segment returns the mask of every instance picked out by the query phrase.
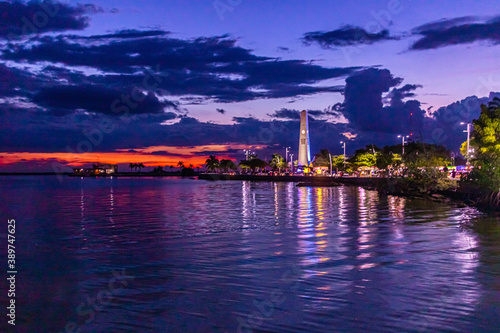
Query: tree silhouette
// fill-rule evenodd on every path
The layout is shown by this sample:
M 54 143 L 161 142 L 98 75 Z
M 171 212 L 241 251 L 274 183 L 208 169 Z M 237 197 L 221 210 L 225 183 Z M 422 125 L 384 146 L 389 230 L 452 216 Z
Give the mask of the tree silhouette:
M 222 159 L 220 162 L 220 166 L 226 173 L 230 170 L 228 169 L 235 170 L 237 167 L 233 161 L 228 159 Z
M 184 168 L 184 162 L 183 161 L 179 161 L 177 164 L 177 168 L 178 166 L 180 171 L 181 170 Z
M 215 155 L 210 155 L 208 159 L 207 159 L 205 163 L 208 172 L 209 171 L 213 171 L 219 168 L 220 166 L 219 161 L 216 157 Z

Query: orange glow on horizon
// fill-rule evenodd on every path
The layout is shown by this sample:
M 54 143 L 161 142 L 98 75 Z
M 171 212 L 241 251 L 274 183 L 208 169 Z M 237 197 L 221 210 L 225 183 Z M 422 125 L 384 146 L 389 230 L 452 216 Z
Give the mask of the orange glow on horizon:
M 142 163 L 146 166 L 153 167 L 171 165 L 176 166 L 179 161 L 183 161 L 186 166 L 192 163 L 194 167 L 199 167 L 203 166 L 209 154 L 215 154 L 212 152 L 220 152 L 217 156 L 218 159 L 235 159 L 223 154 L 229 149 L 261 149 L 263 146 L 247 145 L 206 145 L 202 146 L 190 146 L 186 147 L 170 146 L 154 146 L 137 149 L 119 149 L 114 152 L 68 153 L 38 153 L 24 152 L 0 153 L 0 166 L 29 161 L 40 161 L 55 160 L 59 162 L 66 163 L 76 167 L 98 162 L 103 163 L 117 164 Z M 202 153 L 206 151 L 209 152 L 206 156 L 200 156 L 196 153 Z M 153 155 L 154 152 L 164 152 L 164 155 Z

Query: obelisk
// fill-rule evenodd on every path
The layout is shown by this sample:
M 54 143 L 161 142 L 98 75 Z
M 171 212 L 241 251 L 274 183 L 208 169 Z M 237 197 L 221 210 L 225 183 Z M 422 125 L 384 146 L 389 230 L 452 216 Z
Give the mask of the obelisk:
M 304 167 L 308 167 L 310 163 L 310 146 L 309 135 L 308 118 L 308 114 L 305 110 L 301 112 L 300 123 L 299 149 L 298 161 L 298 165 Z

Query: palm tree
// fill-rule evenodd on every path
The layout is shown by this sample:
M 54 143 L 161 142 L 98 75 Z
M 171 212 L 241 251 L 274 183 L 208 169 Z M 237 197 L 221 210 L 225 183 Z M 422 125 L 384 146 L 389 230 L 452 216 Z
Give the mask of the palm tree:
M 192 163 L 191 165 L 190 163 L 189 168 L 193 169 L 193 167 L 194 167 Z
M 139 173 L 141 169 L 145 167 L 143 163 L 142 162 L 137 164 L 137 168 L 139 169 Z
M 220 166 L 219 161 L 216 157 L 215 155 L 210 155 L 208 159 L 207 159 L 205 163 L 207 171 L 213 171 L 219 168 Z
M 274 155 L 273 153 L 272 159 L 269 163 L 269 164 L 273 170 L 279 169 L 277 170 L 281 171 L 281 168 L 285 168 L 286 167 L 286 163 L 283 157 L 279 154 L 275 153 Z
M 177 168 L 178 166 L 180 171 L 181 170 L 184 168 L 184 162 L 183 161 L 179 161 L 177 164 Z
M 130 163 L 129 166 L 131 170 L 132 173 L 132 169 L 135 168 L 136 168 L 136 163 Z

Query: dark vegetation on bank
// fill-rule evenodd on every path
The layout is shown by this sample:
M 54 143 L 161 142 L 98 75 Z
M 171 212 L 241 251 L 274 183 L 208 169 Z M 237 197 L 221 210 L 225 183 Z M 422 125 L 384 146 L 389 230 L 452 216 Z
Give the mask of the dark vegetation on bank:
M 473 128 L 471 133 L 470 146 L 468 152 L 466 142 L 462 146 L 462 154 L 469 157 L 473 167 L 472 171 L 462 177 L 459 182 L 448 179 L 447 174 L 438 170 L 428 158 L 417 163 L 407 159 L 408 168 L 406 172 L 407 177 L 399 178 L 387 178 L 385 182 L 379 183 L 376 189 L 389 194 L 436 198 L 443 197 L 462 201 L 468 205 L 474 206 L 485 210 L 500 211 L 500 99 L 496 98 L 487 105 L 482 105 L 480 117 L 472 122 Z

